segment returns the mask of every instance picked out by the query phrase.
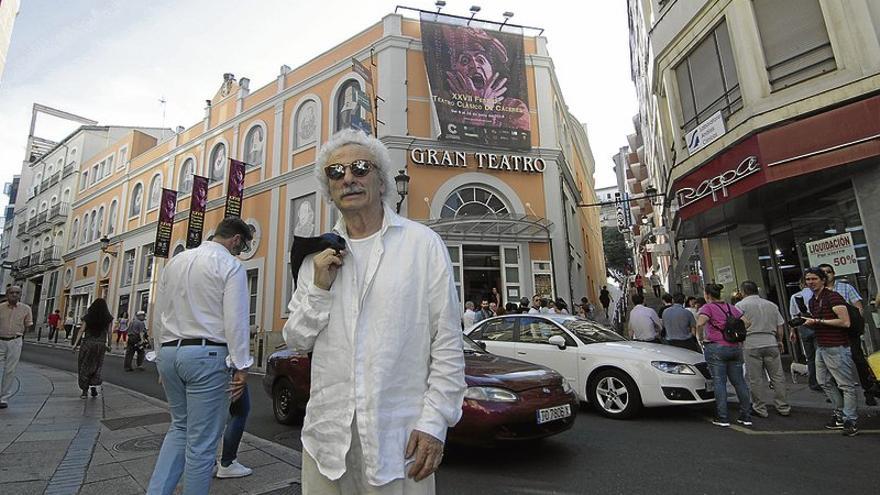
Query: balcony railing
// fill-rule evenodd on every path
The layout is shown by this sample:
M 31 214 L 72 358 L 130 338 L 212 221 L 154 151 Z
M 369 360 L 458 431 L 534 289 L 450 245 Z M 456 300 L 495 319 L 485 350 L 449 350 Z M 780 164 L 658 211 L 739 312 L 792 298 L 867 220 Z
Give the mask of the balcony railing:
M 54 224 L 66 222 L 69 211 L 69 203 L 57 203 L 59 204 L 52 205 L 49 210 L 48 215 L 47 221 Z
M 27 229 L 29 233 L 40 232 L 50 229 L 52 224 L 48 224 L 47 220 L 48 216 L 48 210 L 44 210 L 35 217 L 30 219 L 27 224 L 28 225 Z
M 23 222 L 18 225 L 18 227 L 16 233 L 16 237 L 21 238 L 23 238 L 28 236 L 27 227 L 27 222 Z
M 41 263 L 47 267 L 47 268 L 57 266 L 62 263 L 61 255 L 61 251 L 60 247 L 56 246 L 51 246 L 44 249 L 41 254 Z
M 50 178 L 50 186 L 53 186 L 58 184 L 61 178 L 61 173 L 60 171 L 51 177 Z
M 62 171 L 62 177 L 66 177 L 73 173 L 75 171 L 75 167 L 72 163 L 65 166 Z

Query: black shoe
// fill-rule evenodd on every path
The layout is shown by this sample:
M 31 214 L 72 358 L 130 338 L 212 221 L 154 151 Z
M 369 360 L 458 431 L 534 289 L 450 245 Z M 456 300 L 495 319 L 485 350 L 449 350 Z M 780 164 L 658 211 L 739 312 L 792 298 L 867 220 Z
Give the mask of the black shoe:
M 825 428 L 831 430 L 840 430 L 844 428 L 844 421 L 839 417 L 833 416 L 831 420 L 827 424 L 826 422 Z
M 96 397 L 98 396 L 98 392 L 96 388 L 97 387 L 91 387 L 91 395 L 92 397 Z
M 8 408 L 8 404 L 5 402 L 0 402 L 0 409 L 4 409 Z
M 856 421 L 845 421 L 843 428 L 842 434 L 845 436 L 852 437 L 857 435 L 859 431 L 856 425 Z
M 124 371 L 127 372 L 131 372 L 134 370 L 131 368 L 125 368 Z
M 717 417 L 712 418 L 712 424 L 716 426 L 724 427 L 728 427 L 730 426 L 730 422 L 728 420 L 724 420 Z
M 823 391 L 822 387 L 818 386 L 809 386 L 810 390 L 817 392 L 823 392 Z
M 877 401 L 873 395 L 866 393 L 865 396 L 865 401 L 866 405 L 870 406 L 874 406 L 878 405 Z
M 749 427 L 753 426 L 753 422 L 749 419 L 740 418 L 736 420 L 738 424 L 742 425 L 743 426 Z
M 87 396 L 87 391 L 85 390 L 83 390 L 80 396 L 80 398 L 85 399 Z

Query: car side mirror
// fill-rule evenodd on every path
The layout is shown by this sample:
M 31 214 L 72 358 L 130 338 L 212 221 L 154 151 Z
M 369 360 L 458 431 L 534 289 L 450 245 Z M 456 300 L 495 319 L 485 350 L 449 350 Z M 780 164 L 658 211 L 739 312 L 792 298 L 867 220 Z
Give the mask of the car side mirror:
M 486 343 L 482 341 L 476 341 L 476 344 L 480 347 L 485 351 L 486 349 Z
M 560 349 L 563 350 L 566 348 L 566 342 L 563 336 L 555 335 L 549 338 L 548 341 L 550 344 L 555 345 Z

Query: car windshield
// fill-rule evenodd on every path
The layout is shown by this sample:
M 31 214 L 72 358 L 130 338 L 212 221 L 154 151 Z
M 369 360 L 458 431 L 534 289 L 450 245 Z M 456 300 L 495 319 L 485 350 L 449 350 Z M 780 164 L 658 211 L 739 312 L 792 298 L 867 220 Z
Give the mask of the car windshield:
M 486 351 L 472 340 L 472 339 L 467 336 L 463 335 L 463 348 L 465 353 L 486 353 Z
M 567 329 L 573 332 L 586 344 L 595 343 L 624 341 L 627 339 L 614 332 L 611 328 L 595 322 L 583 319 L 569 319 L 561 322 Z

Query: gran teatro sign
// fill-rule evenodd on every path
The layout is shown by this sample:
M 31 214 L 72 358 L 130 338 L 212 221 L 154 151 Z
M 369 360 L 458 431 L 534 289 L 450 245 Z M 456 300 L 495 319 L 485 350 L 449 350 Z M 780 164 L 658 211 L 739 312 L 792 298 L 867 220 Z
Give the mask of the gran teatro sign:
M 518 155 L 477 152 L 468 152 L 441 150 L 429 148 L 411 148 L 410 157 L 413 163 L 426 166 L 430 166 L 454 168 L 469 168 L 528 173 L 543 173 L 546 168 L 546 163 L 543 158 Z

